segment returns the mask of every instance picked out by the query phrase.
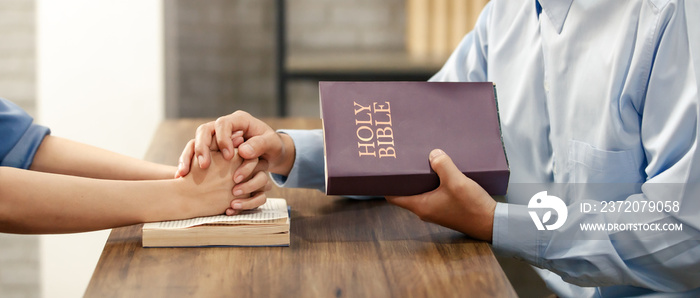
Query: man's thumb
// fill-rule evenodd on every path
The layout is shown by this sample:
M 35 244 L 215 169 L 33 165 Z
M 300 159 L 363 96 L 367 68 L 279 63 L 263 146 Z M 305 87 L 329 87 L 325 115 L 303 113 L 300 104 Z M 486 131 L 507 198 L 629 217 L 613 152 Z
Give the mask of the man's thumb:
M 441 184 L 447 183 L 448 179 L 454 179 L 454 177 L 459 177 L 463 175 L 453 162 L 451 158 L 443 151 L 440 149 L 435 149 L 430 152 L 429 159 L 432 168 L 438 175 L 440 179 Z
M 253 136 L 247 140 L 238 147 L 238 152 L 241 157 L 245 159 L 254 159 L 259 157 L 263 155 L 267 150 L 267 142 L 263 136 Z

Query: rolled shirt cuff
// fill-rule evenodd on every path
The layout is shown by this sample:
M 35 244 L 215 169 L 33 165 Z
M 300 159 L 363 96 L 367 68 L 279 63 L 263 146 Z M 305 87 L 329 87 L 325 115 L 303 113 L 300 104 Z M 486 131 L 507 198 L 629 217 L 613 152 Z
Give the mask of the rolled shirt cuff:
M 545 243 L 545 239 L 538 239 L 543 236 L 538 231 L 530 216 L 526 205 L 522 205 L 502 203 L 497 203 L 494 216 L 494 221 L 492 239 L 492 245 L 494 252 L 502 256 L 525 260 L 531 264 L 536 264 L 540 267 L 541 253 L 541 249 Z

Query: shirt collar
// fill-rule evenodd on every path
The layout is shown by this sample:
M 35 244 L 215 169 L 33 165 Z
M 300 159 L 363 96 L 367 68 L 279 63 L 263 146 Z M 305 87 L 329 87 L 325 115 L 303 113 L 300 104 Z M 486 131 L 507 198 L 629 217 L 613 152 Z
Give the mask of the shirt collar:
M 543 11 L 548 17 L 558 33 L 561 33 L 564 23 L 568 15 L 573 0 L 537 0 L 540 4 Z

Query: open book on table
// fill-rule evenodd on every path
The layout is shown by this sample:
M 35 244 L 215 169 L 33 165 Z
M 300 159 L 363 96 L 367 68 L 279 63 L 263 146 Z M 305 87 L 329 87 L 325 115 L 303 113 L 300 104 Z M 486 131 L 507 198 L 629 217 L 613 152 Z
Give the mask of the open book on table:
M 268 198 L 266 203 L 256 209 L 245 211 L 241 214 L 232 216 L 222 215 L 195 218 L 183 220 L 155 222 L 143 224 L 142 247 L 190 247 L 213 246 L 289 246 L 290 242 L 289 232 L 290 228 L 290 220 L 288 208 L 285 199 L 277 198 Z

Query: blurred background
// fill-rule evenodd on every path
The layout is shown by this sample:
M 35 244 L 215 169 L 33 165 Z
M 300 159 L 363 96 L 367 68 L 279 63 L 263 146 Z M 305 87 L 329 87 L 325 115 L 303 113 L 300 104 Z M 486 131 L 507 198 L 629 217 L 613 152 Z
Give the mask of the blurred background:
M 318 80 L 426 80 L 440 68 L 464 34 L 470 30 L 486 0 L 202 0 L 0 0 L 0 96 L 18 104 L 29 112 L 37 122 L 51 128 L 53 134 L 139 158 L 143 157 L 159 123 L 165 118 L 216 117 L 241 109 L 259 117 L 318 117 Z M 0 297 L 79 297 L 83 295 L 110 230 L 106 230 L 88 233 L 38 236 L 0 234 Z

